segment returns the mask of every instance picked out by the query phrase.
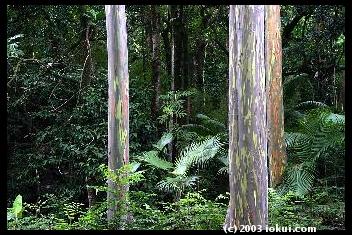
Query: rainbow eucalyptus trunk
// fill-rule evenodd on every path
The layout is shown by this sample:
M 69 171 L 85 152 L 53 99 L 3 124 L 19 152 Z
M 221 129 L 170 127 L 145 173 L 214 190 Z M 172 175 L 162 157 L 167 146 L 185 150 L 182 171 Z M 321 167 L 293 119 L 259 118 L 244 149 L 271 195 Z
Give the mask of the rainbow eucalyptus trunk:
M 230 6 L 229 31 L 229 167 L 230 199 L 228 211 L 223 229 L 227 229 L 235 225 L 239 228 L 240 225 L 260 225 L 265 226 L 268 222 L 268 211 L 267 192 L 268 188 L 267 155 L 266 112 L 264 47 L 264 5 L 247 6 L 237 6 Z
M 280 5 L 269 5 L 265 7 L 265 36 L 266 56 L 265 60 L 266 66 L 266 83 L 268 95 L 267 106 L 267 124 L 269 137 L 268 142 L 269 176 L 270 187 L 274 187 L 281 183 L 285 165 L 286 163 L 285 144 L 284 139 L 284 117 L 283 100 L 282 77 L 282 50 L 280 30 Z
M 106 16 L 107 38 L 108 62 L 108 82 L 109 86 L 108 95 L 108 168 L 113 171 L 115 171 L 120 168 L 129 161 L 129 97 L 128 88 L 129 84 L 128 65 L 127 35 L 126 28 L 126 23 L 125 6 L 121 5 L 105 6 Z M 112 181 L 108 179 L 108 191 L 107 195 L 108 201 L 108 205 L 107 218 L 109 222 L 116 218 L 116 214 L 121 211 L 121 202 L 124 202 L 125 194 L 128 190 L 128 186 L 122 185 L 117 185 Z

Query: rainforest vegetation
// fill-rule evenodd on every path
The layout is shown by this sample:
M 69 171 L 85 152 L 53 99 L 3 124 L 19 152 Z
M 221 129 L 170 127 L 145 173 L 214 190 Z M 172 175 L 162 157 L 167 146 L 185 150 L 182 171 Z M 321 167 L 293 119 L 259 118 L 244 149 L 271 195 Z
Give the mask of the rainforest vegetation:
M 343 230 L 345 226 L 345 7 L 336 5 L 254 5 L 119 5 L 113 6 L 91 5 L 7 5 L 7 230 L 221 230 L 243 225 L 269 226 L 314 227 L 319 230 Z

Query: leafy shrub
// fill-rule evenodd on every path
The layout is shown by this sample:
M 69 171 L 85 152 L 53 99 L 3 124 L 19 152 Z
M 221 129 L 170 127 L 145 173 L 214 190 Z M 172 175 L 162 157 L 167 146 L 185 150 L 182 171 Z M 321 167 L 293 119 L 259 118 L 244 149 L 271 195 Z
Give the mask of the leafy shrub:
M 133 223 L 129 224 L 129 229 L 140 229 L 163 230 L 188 230 L 192 229 L 199 230 L 204 230 L 221 229 L 226 216 L 227 204 L 205 199 L 201 194 L 201 192 L 191 192 L 193 193 L 188 193 L 178 201 L 171 203 L 165 203 L 147 204 L 146 201 L 150 201 L 155 195 L 150 195 L 142 193 L 144 201 L 136 202 L 134 200 L 133 209 L 133 214 L 134 218 Z M 218 200 L 223 199 L 225 196 L 219 196 Z M 139 196 L 142 192 L 138 192 Z
M 315 187 L 311 193 L 303 196 L 290 191 L 284 194 L 279 193 L 273 189 L 269 189 L 269 225 L 274 227 L 277 223 L 280 226 L 306 226 L 304 227 L 313 226 L 319 229 L 344 229 L 345 211 L 343 192 L 338 191 L 332 187 L 328 188 Z
M 306 226 L 304 227 L 312 226 L 316 227 L 320 225 L 321 221 L 313 217 L 307 212 L 306 208 L 300 205 L 305 205 L 305 198 L 299 195 L 292 192 L 291 191 L 287 193 L 282 195 L 278 194 L 275 190 L 269 188 L 269 226 L 275 226 L 276 224 L 279 226 L 292 226 L 290 227 L 299 226 Z

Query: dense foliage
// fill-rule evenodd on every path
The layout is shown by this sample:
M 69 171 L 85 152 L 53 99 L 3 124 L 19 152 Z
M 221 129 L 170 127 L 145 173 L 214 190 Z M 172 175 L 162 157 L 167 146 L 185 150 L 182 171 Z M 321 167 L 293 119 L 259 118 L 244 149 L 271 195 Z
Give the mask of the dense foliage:
M 107 64 L 105 14 L 103 6 L 35 6 L 7 5 L 7 140 L 8 146 L 7 185 L 8 229 L 109 229 L 106 219 L 106 180 L 115 176 L 104 167 L 107 163 Z M 126 7 L 127 16 L 130 110 L 130 148 L 131 164 L 122 170 L 130 173 L 123 183 L 130 184 L 130 191 L 124 200 L 128 214 L 127 223 L 122 225 L 126 229 L 222 229 L 228 204 L 228 96 L 228 6 L 176 6 L 181 20 L 174 27 L 169 6 L 159 6 L 160 30 L 160 95 L 158 112 L 153 113 L 155 82 L 153 78 L 153 14 L 149 5 Z M 281 7 L 283 54 L 283 79 L 285 118 L 285 135 L 288 159 L 283 183 L 269 192 L 269 224 L 285 226 L 315 226 L 319 229 L 344 229 L 345 146 L 344 85 L 345 8 L 341 6 L 326 6 L 318 5 L 290 6 Z M 176 67 L 175 90 L 171 89 L 172 81 L 170 61 L 171 26 L 179 30 L 182 39 L 180 56 L 187 66 L 180 63 Z

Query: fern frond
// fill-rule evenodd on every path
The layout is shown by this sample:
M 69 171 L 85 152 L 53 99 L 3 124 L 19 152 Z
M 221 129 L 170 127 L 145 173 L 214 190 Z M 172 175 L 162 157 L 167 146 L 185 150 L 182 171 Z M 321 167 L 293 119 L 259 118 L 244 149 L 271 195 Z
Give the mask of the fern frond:
M 315 101 L 304 101 L 306 102 L 302 102 L 297 105 L 296 106 L 297 109 L 308 110 L 308 109 L 319 108 L 326 108 L 329 106 L 325 104 L 326 103 Z
M 229 172 L 229 161 L 228 156 L 227 149 L 221 147 L 219 151 L 220 158 L 219 156 L 218 159 L 224 166 L 219 169 L 217 173 L 218 174 L 228 174 Z
M 181 192 L 185 190 L 187 188 L 192 188 L 196 183 L 199 178 L 198 176 L 187 176 L 189 177 L 181 176 L 178 176 L 174 177 L 168 177 L 164 180 L 160 181 L 157 185 L 157 188 L 160 190 L 168 192 L 173 192 L 177 191 Z
M 176 162 L 174 171 L 172 173 L 176 175 L 185 175 L 189 169 L 193 166 L 198 165 L 202 167 L 211 159 L 216 155 L 221 146 L 221 144 L 217 136 L 209 138 L 199 143 L 194 143 L 184 149 L 181 153 L 180 158 Z
M 335 124 L 345 125 L 345 115 L 335 114 L 336 113 L 331 113 L 326 117 L 326 121 L 329 122 L 331 122 Z
M 286 185 L 286 189 L 288 189 L 299 195 L 304 195 L 308 193 L 311 189 L 312 188 L 315 177 L 314 167 L 315 167 L 313 163 L 302 163 L 304 164 L 299 164 L 291 166 L 287 172 L 284 178 L 284 182 Z
M 221 175 L 222 174 L 226 175 L 227 174 L 229 173 L 229 167 L 227 166 L 223 166 L 225 167 L 221 167 L 218 171 L 217 174 Z
M 298 141 L 300 141 L 300 139 L 304 139 L 309 137 L 305 135 L 306 134 L 295 132 L 285 132 L 284 135 L 284 137 L 287 149 L 288 148 L 293 148 Z
M 293 82 L 297 80 L 306 78 L 309 75 L 305 73 L 301 73 L 303 74 L 300 74 L 296 76 L 290 76 L 285 79 L 282 85 L 283 85 L 284 88 Z
M 181 128 L 186 130 L 190 132 L 194 132 L 200 135 L 208 135 L 212 133 L 212 131 L 208 128 L 202 125 L 196 124 L 185 124 L 187 125 L 182 125 Z
M 344 116 L 331 113 L 329 110 L 323 109 L 316 109 L 308 113 L 304 118 L 300 120 L 300 133 L 285 133 L 285 139 L 291 164 L 287 168 L 284 179 L 284 183 L 281 189 L 290 190 L 302 195 L 306 194 L 312 187 L 315 177 L 315 169 L 317 168 L 318 160 L 332 160 L 331 154 L 344 152 Z M 294 157 L 298 155 L 298 159 Z
M 221 132 L 226 132 L 226 126 L 222 123 L 207 116 L 203 114 L 197 114 L 196 116 L 203 124 L 205 126 L 209 129 L 210 129 L 215 132 L 214 134 Z

